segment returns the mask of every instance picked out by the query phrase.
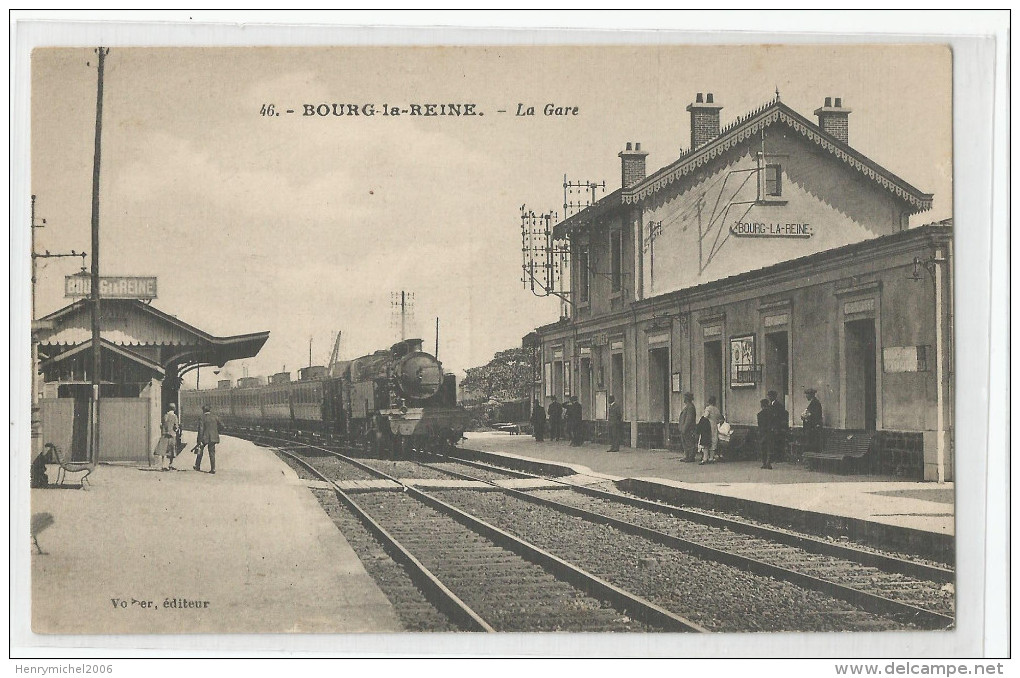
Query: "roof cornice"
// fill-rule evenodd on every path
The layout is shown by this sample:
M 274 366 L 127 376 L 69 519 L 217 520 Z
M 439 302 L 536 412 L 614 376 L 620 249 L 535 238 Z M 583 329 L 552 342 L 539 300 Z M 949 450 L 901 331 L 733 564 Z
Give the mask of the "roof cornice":
M 777 123 L 783 123 L 806 138 L 910 205 L 913 213 L 926 211 L 932 207 L 932 195 L 923 193 L 865 156 L 822 130 L 777 99 L 737 120 L 722 131 L 717 138 L 701 147 L 687 151 L 671 164 L 654 173 L 641 182 L 622 192 L 622 203 L 629 204 L 641 202 L 681 178 L 688 175 Z

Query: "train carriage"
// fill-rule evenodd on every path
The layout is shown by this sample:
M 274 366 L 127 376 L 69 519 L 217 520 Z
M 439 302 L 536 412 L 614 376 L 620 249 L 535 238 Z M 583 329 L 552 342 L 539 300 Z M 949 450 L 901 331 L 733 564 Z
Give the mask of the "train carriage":
M 334 364 L 331 374 L 323 367 L 303 368 L 300 381 L 291 382 L 289 373 L 273 374 L 265 385 L 224 389 L 181 391 L 183 419 L 186 427 L 195 428 L 202 405 L 209 404 L 228 427 L 266 428 L 293 431 L 318 432 L 353 443 L 364 443 L 379 454 L 407 454 L 411 450 L 435 449 L 453 444 L 460 440 L 469 421 L 469 414 L 456 404 L 456 378 L 444 372 L 441 363 L 433 356 L 423 351 L 421 339 L 400 341 L 391 347 L 350 361 Z

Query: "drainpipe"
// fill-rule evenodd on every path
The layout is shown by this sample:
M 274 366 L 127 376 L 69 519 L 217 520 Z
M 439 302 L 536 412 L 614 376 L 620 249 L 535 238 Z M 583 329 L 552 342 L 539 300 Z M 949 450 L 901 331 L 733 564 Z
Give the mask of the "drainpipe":
M 633 360 L 632 379 L 634 386 L 634 395 L 631 428 L 631 448 L 636 449 L 638 445 L 638 394 L 639 390 L 638 385 L 638 340 L 637 315 L 635 306 L 632 302 L 631 308 L 634 319 L 633 328 Z
M 944 409 L 946 400 L 944 396 L 944 358 L 945 350 L 943 334 L 944 330 L 943 305 L 943 268 L 941 264 L 945 263 L 946 259 L 941 248 L 936 248 L 932 261 L 934 269 L 933 273 L 935 289 L 935 305 L 936 309 L 935 330 L 936 373 L 937 395 L 936 468 L 936 483 L 945 483 L 946 445 L 947 441 L 946 420 Z

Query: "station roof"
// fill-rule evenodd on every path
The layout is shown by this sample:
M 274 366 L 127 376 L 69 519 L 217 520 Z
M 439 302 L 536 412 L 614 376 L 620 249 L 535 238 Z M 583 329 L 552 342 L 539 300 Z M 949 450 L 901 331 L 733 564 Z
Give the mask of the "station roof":
M 778 124 L 784 125 L 833 156 L 852 170 L 862 174 L 909 205 L 911 214 L 931 210 L 933 196 L 921 191 L 842 141 L 824 131 L 817 125 L 782 102 L 778 97 L 756 109 L 741 116 L 720 131 L 719 135 L 704 145 L 686 151 L 670 164 L 659 169 L 629 188 L 619 189 L 555 226 L 553 232 L 554 238 L 560 239 L 586 224 L 622 206 L 641 202 L 685 176 L 697 170 L 738 145 L 749 142 L 765 128 Z
M 215 336 L 139 300 L 127 299 L 110 299 L 101 301 L 102 323 L 101 334 L 103 345 L 131 349 L 132 354 L 158 356 L 156 363 L 165 369 L 172 365 L 211 365 L 222 366 L 228 361 L 256 356 L 270 336 L 268 331 L 221 337 Z M 84 344 L 92 345 L 90 299 L 81 299 L 42 318 L 47 327 L 37 332 L 40 352 L 45 358 L 56 358 L 59 354 L 80 349 Z
M 100 343 L 101 349 L 106 352 L 115 354 L 138 364 L 162 377 L 166 374 L 164 367 L 145 356 L 129 348 L 116 345 L 109 341 L 101 338 Z M 89 353 L 93 344 L 91 337 L 88 341 L 71 349 L 54 355 L 41 361 L 41 367 L 46 368 L 57 363 Z

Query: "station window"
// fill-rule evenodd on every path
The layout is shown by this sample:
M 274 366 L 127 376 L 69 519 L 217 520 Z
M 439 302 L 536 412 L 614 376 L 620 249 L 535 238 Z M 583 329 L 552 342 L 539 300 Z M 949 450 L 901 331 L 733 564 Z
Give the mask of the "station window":
M 764 196 L 769 197 L 778 197 L 782 196 L 782 167 L 778 164 L 767 164 L 765 168 L 764 177 Z
M 589 251 L 587 246 L 581 246 L 576 256 L 578 281 L 578 302 L 583 304 L 589 302 L 589 285 L 590 281 L 589 260 Z

